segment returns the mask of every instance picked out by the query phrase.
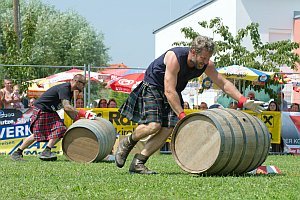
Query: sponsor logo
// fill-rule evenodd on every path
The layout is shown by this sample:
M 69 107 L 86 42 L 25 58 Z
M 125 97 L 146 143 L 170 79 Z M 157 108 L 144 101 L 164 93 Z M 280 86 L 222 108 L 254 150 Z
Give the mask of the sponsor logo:
M 17 125 L 1 126 L 0 129 L 0 140 L 3 140 L 17 138 L 21 138 L 26 137 L 30 135 L 30 131 L 29 129 L 30 125 L 28 122 L 27 124 Z

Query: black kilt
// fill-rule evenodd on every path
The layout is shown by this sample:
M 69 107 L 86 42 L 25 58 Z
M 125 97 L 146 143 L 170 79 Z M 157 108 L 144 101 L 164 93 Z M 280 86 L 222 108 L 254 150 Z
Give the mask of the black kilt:
M 119 108 L 119 112 L 128 119 L 135 122 L 139 124 L 147 124 L 151 122 L 156 122 L 160 123 L 162 127 L 166 127 L 170 128 L 175 126 L 178 120 L 178 118 L 175 113 L 170 106 L 168 102 L 166 97 L 162 91 L 156 87 L 145 82 L 141 82 L 130 94 L 125 103 Z

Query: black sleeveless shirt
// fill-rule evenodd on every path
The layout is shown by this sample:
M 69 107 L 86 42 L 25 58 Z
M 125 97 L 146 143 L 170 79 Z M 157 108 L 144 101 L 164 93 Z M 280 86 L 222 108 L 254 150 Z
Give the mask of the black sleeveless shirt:
M 190 48 L 188 47 L 176 47 L 169 50 L 167 51 L 173 51 L 175 54 L 179 63 L 180 67 L 180 69 L 178 73 L 177 81 L 176 90 L 179 94 L 183 91 L 187 84 L 189 80 L 198 77 L 203 74 L 207 66 L 206 64 L 202 69 L 190 68 L 189 68 L 187 63 L 188 55 Z M 145 73 L 144 81 L 151 84 L 152 85 L 156 86 L 162 90 L 164 90 L 164 78 L 165 74 L 166 66 L 164 63 L 164 59 L 165 55 L 168 52 L 165 52 L 165 53 L 156 59 L 150 64 Z

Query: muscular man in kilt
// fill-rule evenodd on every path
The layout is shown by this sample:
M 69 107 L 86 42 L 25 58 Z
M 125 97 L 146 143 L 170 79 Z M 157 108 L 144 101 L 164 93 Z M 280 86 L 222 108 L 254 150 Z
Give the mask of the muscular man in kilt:
M 89 111 L 80 110 L 76 110 L 71 104 L 72 93 L 74 90 L 83 91 L 86 81 L 84 76 L 80 74 L 76 74 L 70 83 L 65 83 L 54 86 L 47 90 L 40 98 L 35 101 L 34 106 L 33 115 L 31 116 L 30 129 L 32 134 L 24 140 L 20 147 L 11 155 L 11 159 L 15 161 L 23 161 L 23 150 L 30 146 L 34 141 L 43 142 L 48 141 L 46 148 L 42 152 L 39 157 L 42 160 L 49 161 L 53 161 L 57 159 L 57 157 L 52 151 L 51 153 L 51 148 L 62 138 L 66 130 L 66 127 L 60 118 L 56 111 L 63 108 L 66 113 L 74 120 L 84 117 L 88 119 L 96 119 L 96 114 Z
M 128 155 L 138 141 L 143 138 L 152 135 L 145 145 L 140 154 L 136 154 L 133 159 L 129 168 L 129 173 L 148 174 L 156 174 L 156 172 L 148 169 L 145 165 L 146 162 L 151 155 L 162 147 L 166 140 L 170 135 L 178 120 L 183 119 L 186 115 L 183 108 L 183 100 L 181 94 L 190 79 L 201 76 L 204 73 L 220 88 L 231 97 L 239 102 L 237 106 L 242 107 L 242 106 L 255 111 L 260 111 L 260 106 L 261 102 L 246 99 L 236 88 L 233 84 L 216 71 L 214 64 L 210 59 L 214 51 L 214 43 L 212 39 L 204 36 L 198 36 L 192 42 L 191 47 L 176 47 L 169 50 L 153 61 L 147 69 L 145 75 L 143 82 L 136 87 L 132 92 L 125 103 L 119 109 L 120 113 L 127 118 L 139 124 L 134 133 L 122 140 L 119 145 L 115 154 L 115 160 L 117 167 L 123 168 Z

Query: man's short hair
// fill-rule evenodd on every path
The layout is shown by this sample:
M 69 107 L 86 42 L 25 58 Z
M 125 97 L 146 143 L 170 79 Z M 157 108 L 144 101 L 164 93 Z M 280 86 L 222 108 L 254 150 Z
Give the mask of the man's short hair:
M 204 49 L 209 52 L 214 53 L 215 49 L 215 44 L 212 38 L 211 38 L 204 36 L 198 35 L 200 36 L 198 36 L 193 40 L 191 45 L 191 49 L 193 49 L 198 53 L 202 52 L 203 49 L 204 51 Z
M 73 80 L 79 80 L 81 78 L 85 76 L 81 74 L 76 74 L 75 76 L 74 74 Z

